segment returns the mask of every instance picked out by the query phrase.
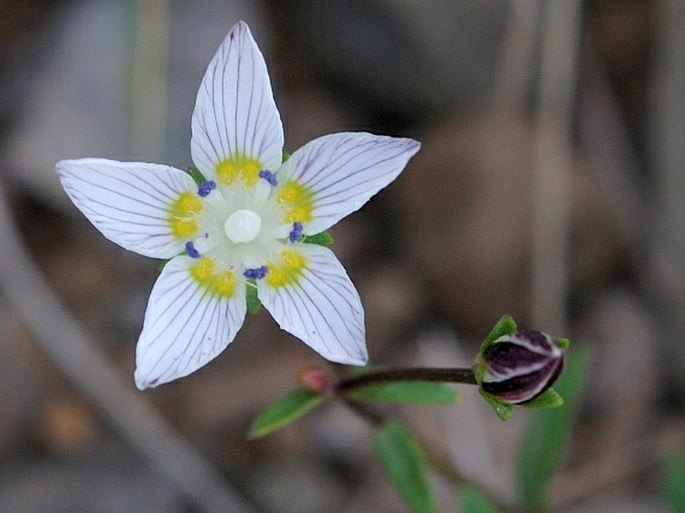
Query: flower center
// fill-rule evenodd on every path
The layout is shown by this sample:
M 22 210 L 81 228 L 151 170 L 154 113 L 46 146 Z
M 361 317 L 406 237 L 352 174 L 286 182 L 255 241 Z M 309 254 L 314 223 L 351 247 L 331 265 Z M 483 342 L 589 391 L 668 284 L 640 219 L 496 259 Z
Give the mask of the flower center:
M 252 210 L 246 209 L 239 209 L 234 212 L 228 217 L 224 223 L 224 230 L 227 237 L 234 243 L 249 243 L 256 239 L 261 230 L 262 224 L 262 220 L 261 216 Z

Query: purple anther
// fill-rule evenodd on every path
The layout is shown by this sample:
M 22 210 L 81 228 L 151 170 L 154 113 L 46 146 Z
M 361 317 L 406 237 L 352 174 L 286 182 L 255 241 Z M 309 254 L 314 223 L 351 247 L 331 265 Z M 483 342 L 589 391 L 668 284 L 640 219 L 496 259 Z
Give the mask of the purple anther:
M 302 237 L 303 233 L 303 226 L 301 222 L 297 221 L 293 223 L 293 228 L 290 233 L 289 235 L 289 239 L 291 243 L 295 243 L 296 242 Z
M 268 271 L 268 267 L 265 265 L 258 268 L 250 269 L 246 269 L 242 275 L 248 279 L 256 280 L 264 278 Z
M 265 179 L 271 186 L 275 187 L 279 184 L 274 173 L 268 170 L 260 170 L 258 174 L 259 177 Z
M 216 184 L 217 183 L 212 180 L 210 180 L 205 182 L 199 186 L 198 191 L 199 196 L 204 197 L 208 196 L 212 190 L 216 189 Z
M 200 258 L 201 254 L 199 252 L 195 247 L 192 241 L 188 241 L 185 245 L 185 252 L 186 252 L 188 256 L 195 259 Z

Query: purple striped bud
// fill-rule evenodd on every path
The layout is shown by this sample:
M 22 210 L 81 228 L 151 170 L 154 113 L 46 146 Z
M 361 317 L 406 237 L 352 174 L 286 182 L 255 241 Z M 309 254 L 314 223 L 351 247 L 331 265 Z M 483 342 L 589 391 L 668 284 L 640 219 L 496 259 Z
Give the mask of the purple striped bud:
M 534 330 L 523 330 L 501 336 L 484 349 L 479 358 L 480 367 L 479 371 L 481 388 L 500 402 L 511 404 L 522 404 L 531 401 L 547 390 L 557 379 L 563 367 L 563 349 L 548 335 Z

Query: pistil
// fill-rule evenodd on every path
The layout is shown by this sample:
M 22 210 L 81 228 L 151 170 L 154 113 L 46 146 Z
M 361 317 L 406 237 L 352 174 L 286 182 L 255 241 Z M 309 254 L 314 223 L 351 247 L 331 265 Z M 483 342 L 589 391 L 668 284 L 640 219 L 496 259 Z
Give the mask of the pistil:
M 251 242 L 257 238 L 261 230 L 262 224 L 261 216 L 252 210 L 246 209 L 239 209 L 234 212 L 228 217 L 224 223 L 224 230 L 227 237 L 234 243 L 247 243 Z

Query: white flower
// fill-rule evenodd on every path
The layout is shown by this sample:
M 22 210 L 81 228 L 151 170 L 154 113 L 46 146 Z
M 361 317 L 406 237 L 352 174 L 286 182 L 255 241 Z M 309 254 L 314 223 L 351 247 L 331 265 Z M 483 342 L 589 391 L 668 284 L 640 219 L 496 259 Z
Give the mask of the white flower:
M 244 21 L 234 25 L 211 62 L 200 86 L 192 119 L 191 155 L 194 163 L 207 181 L 198 186 L 188 173 L 168 166 L 144 163 L 126 163 L 94 158 L 61 161 L 56 165 L 60 180 L 71 200 L 106 237 L 126 249 L 154 258 L 169 259 L 152 290 L 136 352 L 135 384 L 140 388 L 152 387 L 187 375 L 208 363 L 227 347 L 245 320 L 247 287 L 256 287 L 259 300 L 281 326 L 331 361 L 360 365 L 367 362 L 363 309 L 357 292 L 339 261 L 328 248 L 306 242 L 305 237 L 320 233 L 357 209 L 396 178 L 420 146 L 415 140 L 360 133 L 342 133 L 323 136 L 301 147 L 283 164 L 283 128 L 273 97 L 264 59 Z

